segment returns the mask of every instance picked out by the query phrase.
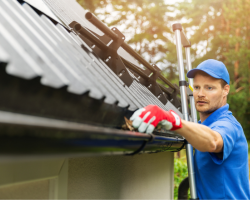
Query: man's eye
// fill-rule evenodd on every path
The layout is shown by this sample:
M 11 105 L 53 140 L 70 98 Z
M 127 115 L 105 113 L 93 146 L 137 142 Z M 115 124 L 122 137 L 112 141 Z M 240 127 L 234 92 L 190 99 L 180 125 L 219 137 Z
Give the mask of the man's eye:
M 198 88 L 198 86 L 194 86 L 194 89 L 197 90 Z
M 214 89 L 212 87 L 208 87 L 209 91 L 210 90 Z

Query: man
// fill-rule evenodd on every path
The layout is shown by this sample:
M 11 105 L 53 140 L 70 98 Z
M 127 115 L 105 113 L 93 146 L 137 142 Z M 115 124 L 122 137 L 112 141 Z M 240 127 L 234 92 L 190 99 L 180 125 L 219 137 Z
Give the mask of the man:
M 198 124 L 183 120 L 173 111 L 165 111 L 154 105 L 150 105 L 135 112 L 131 119 L 135 128 L 142 132 L 152 133 L 159 122 L 169 130 L 174 130 L 181 135 L 196 149 L 194 157 L 195 167 L 195 174 L 197 191 L 199 199 L 250 199 L 248 161 L 248 145 L 242 128 L 238 121 L 233 117 L 232 113 L 228 111 L 229 107 L 227 103 L 227 98 L 230 88 L 229 84 L 230 80 L 228 71 L 223 63 L 212 59 L 203 62 L 195 69 L 188 72 L 187 77 L 194 78 L 193 93 L 196 108 L 200 116 L 200 120 Z

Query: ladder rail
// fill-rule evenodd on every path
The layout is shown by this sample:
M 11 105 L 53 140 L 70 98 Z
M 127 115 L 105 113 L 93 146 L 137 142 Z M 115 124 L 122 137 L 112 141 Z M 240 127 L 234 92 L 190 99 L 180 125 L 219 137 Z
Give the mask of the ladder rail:
M 182 109 L 183 115 L 185 120 L 189 121 L 188 109 L 187 94 L 186 86 L 187 86 L 185 78 L 184 68 L 182 52 L 182 45 L 186 46 L 190 46 L 189 42 L 187 43 L 186 37 L 183 37 L 184 33 L 182 32 L 182 28 L 181 24 L 177 23 L 173 25 L 173 31 L 175 32 L 176 42 L 177 57 L 178 61 L 179 73 L 179 82 L 181 95 Z M 198 199 L 197 194 L 195 176 L 194 165 L 193 148 L 191 144 L 187 143 L 186 146 L 186 152 L 188 169 L 191 198 L 194 199 Z M 187 62 L 190 68 L 191 66 L 190 51 L 188 48 L 186 53 L 190 52 L 187 56 Z M 191 107 L 195 106 L 192 102 Z M 185 39 L 183 42 L 183 38 Z M 186 47 L 189 48 L 191 47 Z
M 194 123 L 198 123 L 197 115 L 197 111 L 196 111 L 194 98 L 193 96 L 189 96 L 191 111 L 192 120 Z M 186 61 L 187 63 L 187 71 L 190 71 L 192 68 L 191 60 L 190 49 L 191 45 L 189 46 L 185 46 Z M 191 78 L 188 79 L 189 84 L 191 87 L 192 89 L 193 87 L 193 79 Z

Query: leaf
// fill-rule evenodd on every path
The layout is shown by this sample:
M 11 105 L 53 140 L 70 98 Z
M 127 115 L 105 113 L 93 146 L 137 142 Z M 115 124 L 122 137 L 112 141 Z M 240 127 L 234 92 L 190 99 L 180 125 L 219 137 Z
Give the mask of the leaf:
M 132 125 L 132 121 L 127 119 L 128 118 L 124 117 L 125 121 L 125 123 L 122 127 L 122 129 L 126 130 L 135 131 L 135 129 Z

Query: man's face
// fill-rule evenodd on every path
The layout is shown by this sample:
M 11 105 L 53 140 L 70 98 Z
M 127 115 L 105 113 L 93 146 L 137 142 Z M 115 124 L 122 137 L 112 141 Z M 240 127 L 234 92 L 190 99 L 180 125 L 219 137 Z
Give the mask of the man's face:
M 194 76 L 193 94 L 197 111 L 201 113 L 207 113 L 207 114 L 211 113 L 224 105 L 225 103 L 226 94 L 224 90 L 221 85 L 221 80 L 217 79 L 214 78 L 210 76 L 203 72 L 199 72 Z

